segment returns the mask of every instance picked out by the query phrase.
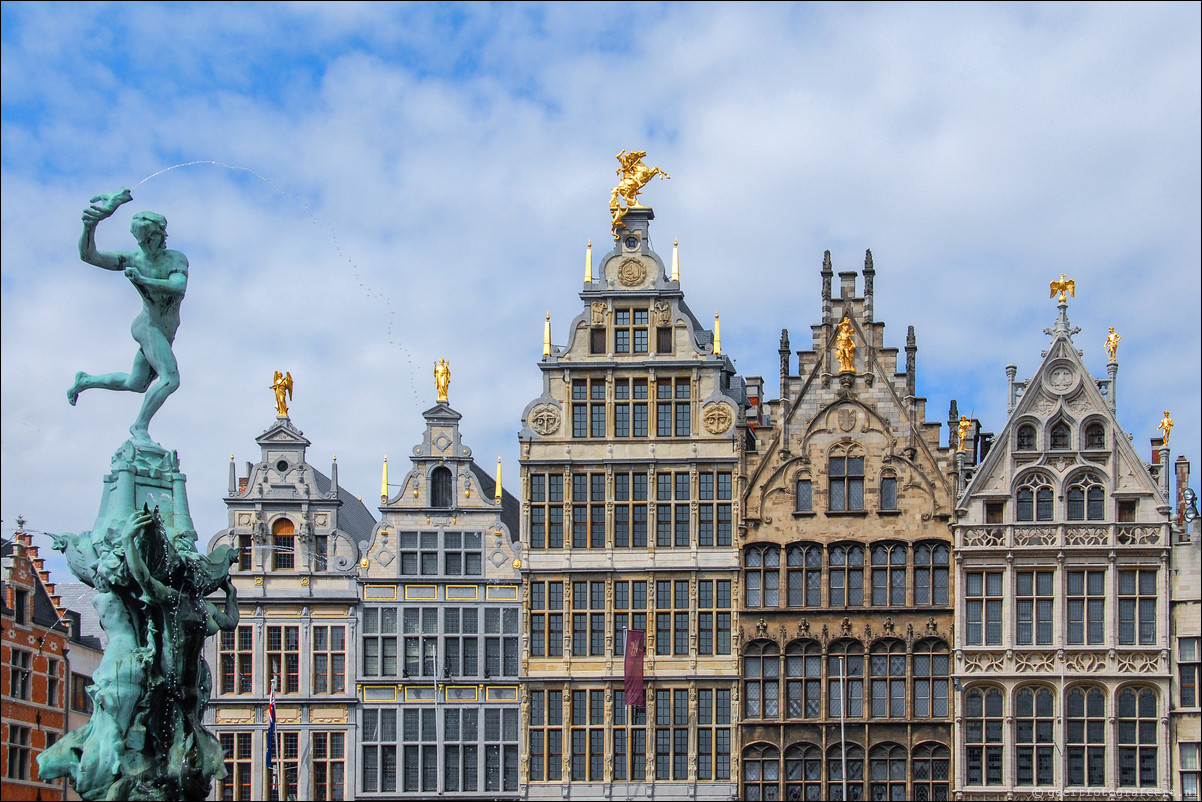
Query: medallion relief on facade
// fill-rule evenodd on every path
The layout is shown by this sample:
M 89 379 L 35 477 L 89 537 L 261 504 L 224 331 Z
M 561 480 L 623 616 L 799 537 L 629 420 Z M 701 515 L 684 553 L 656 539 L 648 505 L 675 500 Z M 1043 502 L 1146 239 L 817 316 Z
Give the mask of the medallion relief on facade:
M 634 287 L 643 284 L 647 276 L 647 270 L 645 265 L 641 259 L 634 257 L 630 257 L 623 260 L 617 268 L 617 272 L 618 278 L 622 285 L 628 287 Z
M 531 428 L 538 434 L 544 436 L 551 435 L 559 429 L 561 417 L 558 407 L 550 404 L 544 404 L 532 410 L 530 417 Z
M 733 423 L 733 415 L 728 404 L 720 403 L 715 403 L 708 406 L 703 410 L 702 417 L 704 427 L 710 434 L 719 435 L 728 431 Z
M 1070 392 L 1078 385 L 1079 377 L 1071 368 L 1064 364 L 1055 365 L 1045 374 L 1043 384 L 1045 390 L 1055 395 L 1064 395 Z

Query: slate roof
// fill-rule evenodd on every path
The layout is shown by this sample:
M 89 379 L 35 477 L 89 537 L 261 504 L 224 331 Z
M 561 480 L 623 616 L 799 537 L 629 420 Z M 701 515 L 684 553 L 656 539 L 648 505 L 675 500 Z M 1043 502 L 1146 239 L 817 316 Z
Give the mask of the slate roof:
M 377 521 L 361 500 L 343 487 L 338 486 L 338 498 L 341 503 L 338 513 L 339 529 L 347 533 L 358 543 L 370 543 Z M 332 483 L 330 478 L 315 468 L 313 468 L 318 491 L 322 493 L 329 493 Z
M 520 533 L 519 526 L 519 510 L 520 506 L 518 500 L 502 486 L 502 498 L 501 521 L 508 529 L 511 541 L 516 541 Z M 470 469 L 486 492 L 495 491 L 496 479 L 488 473 L 473 460 L 470 463 Z

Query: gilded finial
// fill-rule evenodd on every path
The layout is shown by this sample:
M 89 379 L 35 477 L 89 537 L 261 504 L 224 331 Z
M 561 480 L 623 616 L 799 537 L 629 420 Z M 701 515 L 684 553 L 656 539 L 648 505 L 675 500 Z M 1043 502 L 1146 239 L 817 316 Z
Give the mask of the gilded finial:
M 643 208 L 642 204 L 638 202 L 637 197 L 645 185 L 658 174 L 663 180 L 671 177 L 659 167 L 648 168 L 642 161 L 646 151 L 632 151 L 628 152 L 624 149 L 616 156 L 621 166 L 615 171 L 619 178 L 618 184 L 613 188 L 609 207 L 613 218 L 612 225 L 613 237 L 617 241 L 624 216 L 630 208 Z M 623 200 L 626 205 L 622 207 Z
M 721 355 L 720 321 L 718 311 L 715 312 L 714 331 L 714 355 Z
M 674 240 L 671 280 L 679 282 L 679 263 L 678 240 Z
M 1104 346 L 1110 362 L 1116 361 L 1118 344 L 1121 339 L 1120 335 L 1116 333 L 1114 327 L 1111 326 Z
M 593 283 L 593 261 L 591 245 L 591 240 L 590 238 L 586 250 L 585 275 L 584 282 L 586 283 Z
M 494 498 L 496 503 L 500 504 L 502 500 L 502 459 L 499 455 L 497 462 L 495 494 Z
M 448 392 L 451 375 L 448 362 L 444 358 L 440 358 L 434 365 L 434 375 L 437 393 L 437 401 L 441 403 L 448 403 Z
M 1158 423 L 1157 430 L 1163 431 L 1163 442 L 1166 447 L 1169 443 L 1171 430 L 1174 426 L 1174 422 L 1168 410 L 1164 410 L 1164 416 L 1159 424 Z
M 288 417 L 288 406 L 287 402 L 292 399 L 293 381 L 290 372 L 283 374 L 279 371 L 274 371 L 273 383 L 270 387 L 275 393 L 275 401 L 277 413 L 277 417 L 282 418 Z
M 1059 280 L 1053 280 L 1050 284 L 1051 293 L 1049 297 L 1055 297 L 1059 292 L 1058 303 L 1062 304 L 1067 302 L 1066 293 L 1075 297 L 1075 281 L 1071 279 L 1067 279 L 1063 272 Z
M 380 494 L 382 503 L 386 503 L 388 499 L 388 467 L 387 456 L 385 455 L 383 463 L 381 486 Z
M 548 311 L 545 322 L 542 354 L 544 358 L 550 357 L 551 347 L 551 331 L 550 316 Z
M 840 365 L 840 372 L 854 372 L 854 356 L 856 348 L 853 333 L 853 327 L 849 317 L 845 315 L 837 328 L 835 347 L 835 353 Z

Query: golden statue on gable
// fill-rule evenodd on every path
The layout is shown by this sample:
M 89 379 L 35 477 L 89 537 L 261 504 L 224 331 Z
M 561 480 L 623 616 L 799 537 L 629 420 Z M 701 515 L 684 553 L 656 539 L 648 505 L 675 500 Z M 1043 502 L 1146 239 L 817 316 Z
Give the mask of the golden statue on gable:
M 657 166 L 649 168 L 642 161 L 646 155 L 646 151 L 632 151 L 628 152 L 624 149 L 616 156 L 621 166 L 615 171 L 620 180 L 611 193 L 610 210 L 613 217 L 612 230 L 616 241 L 623 219 L 629 208 L 643 208 L 642 204 L 638 202 L 638 195 L 646 184 L 657 175 L 664 179 L 669 179 L 670 175 Z M 625 200 L 625 207 L 619 205 Z
M 835 353 L 839 363 L 841 372 L 854 372 L 854 356 L 856 348 L 853 333 L 853 327 L 849 317 L 845 315 L 837 328 L 835 344 Z
M 1116 333 L 1114 327 L 1111 326 L 1104 346 L 1108 355 L 1109 361 L 1113 362 L 1116 360 L 1118 344 L 1121 339 L 1120 335 Z
M 437 393 L 437 401 L 443 403 L 448 402 L 448 393 L 451 374 L 450 373 L 449 364 L 445 359 L 441 358 L 435 363 L 434 370 L 434 375 Z
M 1174 422 L 1170 414 L 1169 410 L 1165 410 L 1163 418 L 1156 429 L 1163 432 L 1163 443 L 1166 447 L 1169 443 L 1170 433 L 1174 425 Z
M 288 410 L 287 401 L 291 400 L 293 387 L 293 380 L 290 373 L 282 374 L 278 371 L 274 371 L 273 383 L 270 387 L 275 393 L 275 400 L 277 411 L 277 416 L 281 418 L 288 417 Z
M 1067 279 L 1066 274 L 1062 273 L 1059 280 L 1053 280 L 1050 284 L 1051 293 L 1049 297 L 1055 297 L 1059 292 L 1058 303 L 1066 303 L 1067 300 L 1066 293 L 1075 297 L 1075 281 L 1072 279 Z

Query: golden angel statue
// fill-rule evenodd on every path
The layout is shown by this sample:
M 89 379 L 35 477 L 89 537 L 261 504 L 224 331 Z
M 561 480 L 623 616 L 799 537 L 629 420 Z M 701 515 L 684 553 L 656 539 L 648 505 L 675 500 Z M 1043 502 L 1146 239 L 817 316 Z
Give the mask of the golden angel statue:
M 856 346 L 853 335 L 853 328 L 849 316 L 845 316 L 838 326 L 835 345 L 835 353 L 840 365 L 840 372 L 854 371 L 854 355 Z
M 619 177 L 619 181 L 612 191 L 610 203 L 610 210 L 613 216 L 612 230 L 616 241 L 623 218 L 629 208 L 641 208 L 642 204 L 638 202 L 637 197 L 645 185 L 658 174 L 663 179 L 669 179 L 670 175 L 657 166 L 650 168 L 645 165 L 642 160 L 646 155 L 645 151 L 629 151 L 624 150 L 617 155 L 620 166 L 615 172 Z M 624 209 L 620 204 L 623 200 L 626 205 Z
M 450 380 L 450 371 L 448 362 L 444 359 L 440 359 L 435 363 L 434 370 L 434 375 L 437 393 L 437 401 L 443 403 L 448 402 L 448 392 Z
M 1163 420 L 1158 424 L 1157 429 L 1163 432 L 1163 442 L 1166 447 L 1169 443 L 1171 430 L 1174 426 L 1174 422 L 1170 415 L 1169 411 L 1165 409 Z
M 1071 279 L 1067 279 L 1065 274 L 1062 273 L 1059 280 L 1053 280 L 1050 284 L 1051 293 L 1049 297 L 1054 297 L 1059 293 L 1058 303 L 1066 303 L 1067 300 L 1066 293 L 1075 297 L 1075 281 Z
M 270 387 L 275 393 L 275 400 L 277 411 L 277 416 L 282 418 L 288 416 L 288 407 L 287 402 L 291 400 L 293 388 L 293 380 L 290 373 L 282 374 L 278 371 L 275 371 L 272 385 Z
M 1113 326 L 1109 328 L 1109 332 L 1104 346 L 1110 362 L 1116 361 L 1117 350 L 1118 344 L 1121 339 L 1120 335 L 1116 333 Z
M 967 451 L 967 442 L 971 428 L 971 420 L 966 416 L 962 415 L 958 423 L 958 431 L 957 436 L 958 442 L 957 451 Z

